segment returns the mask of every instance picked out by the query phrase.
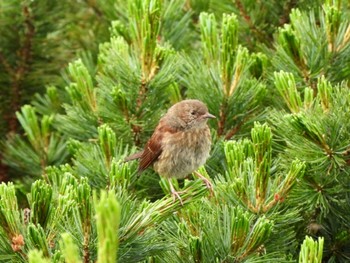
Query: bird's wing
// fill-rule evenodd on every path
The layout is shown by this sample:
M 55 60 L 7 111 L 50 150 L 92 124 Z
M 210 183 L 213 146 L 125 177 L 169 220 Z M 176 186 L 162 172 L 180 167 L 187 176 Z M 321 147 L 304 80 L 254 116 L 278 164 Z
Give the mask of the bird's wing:
M 153 134 L 147 143 L 144 149 L 140 158 L 139 167 L 138 171 L 141 172 L 148 168 L 150 166 L 157 160 L 160 155 L 162 151 L 162 142 L 165 135 L 176 133 L 176 129 L 172 128 L 171 128 L 167 125 L 166 125 L 161 121 L 155 130 Z
M 157 159 L 160 155 L 162 150 L 160 141 L 155 138 L 158 138 L 160 136 L 152 136 L 149 141 L 148 141 L 140 158 L 139 166 L 138 171 L 141 172 L 143 171 L 153 164 Z

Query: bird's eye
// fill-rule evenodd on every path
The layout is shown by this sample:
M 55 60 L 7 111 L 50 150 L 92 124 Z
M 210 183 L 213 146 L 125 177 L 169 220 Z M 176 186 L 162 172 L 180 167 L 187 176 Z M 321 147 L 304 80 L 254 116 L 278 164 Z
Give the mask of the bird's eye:
M 196 115 L 196 111 L 192 110 L 191 113 L 191 115 Z

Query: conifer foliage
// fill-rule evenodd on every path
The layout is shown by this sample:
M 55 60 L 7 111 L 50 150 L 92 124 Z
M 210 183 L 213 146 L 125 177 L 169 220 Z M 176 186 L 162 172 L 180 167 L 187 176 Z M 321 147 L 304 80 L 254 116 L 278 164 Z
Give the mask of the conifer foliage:
M 36 95 L 30 105 L 24 105 L 15 113 L 24 133 L 11 136 L 2 144 L 4 162 L 22 177 L 19 182 L 0 183 L 0 262 L 296 262 L 350 262 L 350 123 L 350 67 L 350 5 L 341 1 L 266 1 L 262 3 L 254 1 L 144 0 L 111 1 L 85 1 L 100 18 L 95 24 L 104 27 L 108 23 L 110 36 L 91 57 L 86 54 L 70 62 L 62 78 L 65 88 L 53 81 L 44 94 Z M 136 162 L 123 162 L 125 157 L 142 148 L 162 115 L 171 105 L 185 98 L 201 99 L 218 119 L 209 122 L 213 139 L 211 158 L 198 171 L 213 183 L 213 192 L 208 191 L 202 181 L 191 177 L 174 182 L 183 202 L 171 197 L 167 182 L 149 169 L 139 176 Z M 0 48 L 1 68 L 8 66 L 1 55 L 10 53 L 10 47 L 6 44 Z

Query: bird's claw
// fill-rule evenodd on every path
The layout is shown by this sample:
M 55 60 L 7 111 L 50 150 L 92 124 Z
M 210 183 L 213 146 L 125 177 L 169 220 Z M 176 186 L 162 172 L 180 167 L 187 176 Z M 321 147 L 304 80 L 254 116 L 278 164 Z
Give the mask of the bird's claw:
M 180 193 L 174 190 L 172 190 L 171 193 L 173 197 L 174 203 L 176 200 L 176 198 L 179 200 L 181 205 L 183 206 L 183 202 L 179 194 Z
M 204 182 L 206 186 L 209 190 L 210 192 L 210 196 L 213 196 L 214 192 L 213 189 L 213 185 L 210 181 L 210 180 L 205 177 L 201 174 L 199 172 L 195 171 L 194 173 Z

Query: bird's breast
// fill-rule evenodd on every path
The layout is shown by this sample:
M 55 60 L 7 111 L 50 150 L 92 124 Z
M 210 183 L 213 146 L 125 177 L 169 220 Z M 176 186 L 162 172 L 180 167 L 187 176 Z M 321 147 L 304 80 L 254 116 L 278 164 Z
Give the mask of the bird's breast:
M 158 159 L 154 164 L 154 170 L 160 174 L 161 176 L 170 177 L 182 178 L 190 174 L 204 164 L 209 156 L 211 142 L 210 129 L 207 127 L 201 129 L 185 131 L 181 131 L 171 134 L 170 133 L 163 137 L 162 146 L 162 152 Z

